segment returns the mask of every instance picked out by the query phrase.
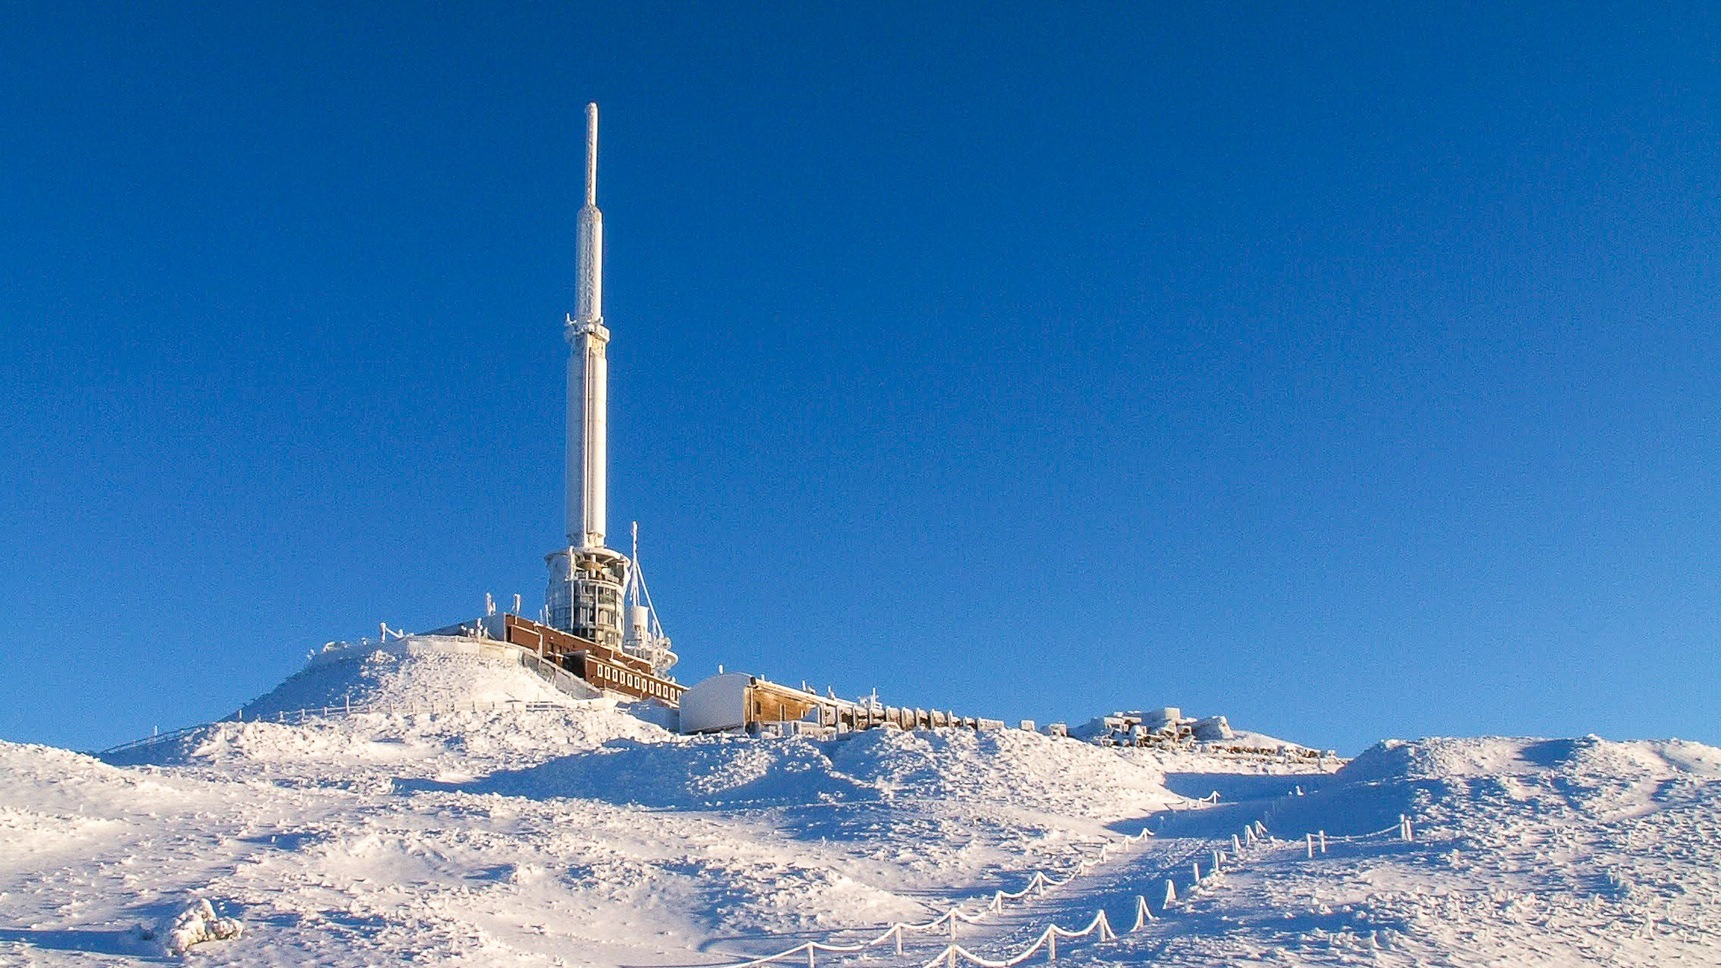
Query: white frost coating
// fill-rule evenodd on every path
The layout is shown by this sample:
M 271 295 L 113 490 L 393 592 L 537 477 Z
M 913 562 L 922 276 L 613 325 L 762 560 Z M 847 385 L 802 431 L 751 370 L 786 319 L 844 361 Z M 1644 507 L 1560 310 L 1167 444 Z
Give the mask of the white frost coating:
M 1059 958 L 1082 964 L 1371 964 L 1391 968 L 1428 964 L 1713 964 L 1721 922 L 1721 750 L 1693 743 L 1483 739 L 1382 744 L 1336 775 L 1307 762 L 1197 750 L 1111 749 L 1019 731 L 875 731 L 829 742 L 674 736 L 602 700 L 307 720 L 226 722 L 146 768 L 118 768 L 70 751 L 0 743 L 0 965 L 79 965 L 152 955 L 127 929 L 190 896 L 231 901 L 247 930 L 208 953 L 223 965 L 680 965 L 737 962 L 813 940 L 832 946 L 877 937 L 882 924 L 926 921 L 957 905 L 972 913 L 1008 891 L 1007 915 L 963 919 L 956 944 L 993 961 L 1016 953 L 1047 924 L 1077 925 L 1102 906 L 1120 930 L 1141 896 L 1161 918 L 1112 942 L 1059 942 Z M 296 705 L 356 694 L 399 705 L 534 696 L 543 686 L 526 670 L 469 656 L 412 652 L 322 666 L 271 700 Z M 1275 838 L 1248 846 L 1222 876 L 1189 891 L 1189 863 L 1257 818 Z M 899 965 L 924 965 L 950 942 L 948 932 L 910 933 Z M 1351 836 L 1395 827 L 1400 813 L 1412 815 L 1416 842 Z M 1322 831 L 1329 849 L 1310 857 L 1302 834 Z M 1063 886 L 1023 894 L 1038 869 Z M 1162 912 L 1168 877 L 1183 901 Z M 1125 848 L 1120 837 L 1146 829 L 1155 835 Z M 1221 789 L 1216 807 L 1192 798 Z
M 577 292 L 575 322 L 602 323 L 602 263 L 603 257 L 602 216 L 596 201 L 597 129 L 597 105 L 591 102 L 587 107 L 587 125 L 585 191 L 585 202 L 578 215 Z
M 701 733 L 742 728 L 746 721 L 747 690 L 752 677 L 743 673 L 726 673 L 703 680 L 686 691 L 680 699 L 680 728 L 683 733 Z
M 207 899 L 193 898 L 176 913 L 160 920 L 153 928 L 140 926 L 139 935 L 142 940 L 153 943 L 165 955 L 184 956 L 193 945 L 211 941 L 238 939 L 242 933 L 242 925 L 235 919 L 218 917 Z
M 587 106 L 585 202 L 579 213 L 575 313 L 568 316 L 564 332 L 571 349 L 568 367 L 566 469 L 566 528 L 569 544 L 579 548 L 602 547 L 607 529 L 607 344 L 610 336 L 602 317 L 603 224 L 596 202 L 597 105 L 593 103 Z

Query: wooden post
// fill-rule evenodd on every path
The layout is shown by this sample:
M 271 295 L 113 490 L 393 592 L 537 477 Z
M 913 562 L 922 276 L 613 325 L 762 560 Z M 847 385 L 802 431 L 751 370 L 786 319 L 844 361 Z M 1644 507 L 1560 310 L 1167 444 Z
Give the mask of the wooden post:
M 1048 945 L 1048 961 L 1057 961 L 1057 935 L 1055 930 L 1049 928 L 1047 933 Z
M 1319 846 L 1320 852 L 1324 855 L 1327 851 L 1327 838 L 1324 830 L 1320 830 L 1318 833 Z

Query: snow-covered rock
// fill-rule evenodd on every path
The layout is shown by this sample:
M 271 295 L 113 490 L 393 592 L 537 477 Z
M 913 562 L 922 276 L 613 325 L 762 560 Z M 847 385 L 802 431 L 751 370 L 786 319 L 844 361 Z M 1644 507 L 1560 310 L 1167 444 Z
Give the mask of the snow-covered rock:
M 183 956 L 195 945 L 206 942 L 236 939 L 242 935 L 242 925 L 235 919 L 218 917 L 209 901 L 203 898 L 193 898 L 182 905 L 178 911 L 163 918 L 153 926 L 139 926 L 138 931 L 140 939 L 153 945 L 166 955 Z

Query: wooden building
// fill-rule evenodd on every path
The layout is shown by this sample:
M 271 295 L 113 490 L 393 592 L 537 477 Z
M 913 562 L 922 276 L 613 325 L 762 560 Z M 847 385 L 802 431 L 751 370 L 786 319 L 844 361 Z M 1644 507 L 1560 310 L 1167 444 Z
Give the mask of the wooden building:
M 639 700 L 653 700 L 677 709 L 686 687 L 675 681 L 655 674 L 649 661 L 598 643 L 510 613 L 505 613 L 431 633 L 477 635 L 516 645 L 558 665 L 604 692 Z
M 787 686 L 745 673 L 726 673 L 704 680 L 687 690 L 680 701 L 680 723 L 683 734 L 729 731 L 831 734 L 884 727 L 908 730 L 941 728 L 1000 729 L 1003 721 L 960 716 L 952 712 L 853 702 Z

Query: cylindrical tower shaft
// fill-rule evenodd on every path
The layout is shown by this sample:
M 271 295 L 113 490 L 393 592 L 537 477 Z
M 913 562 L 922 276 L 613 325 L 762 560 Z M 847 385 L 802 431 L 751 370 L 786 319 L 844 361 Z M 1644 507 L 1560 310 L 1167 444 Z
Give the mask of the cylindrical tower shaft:
M 602 547 L 606 530 L 607 450 L 607 344 L 610 336 L 602 318 L 602 277 L 603 243 L 602 216 L 596 204 L 597 105 L 587 104 L 585 203 L 578 215 L 578 235 L 576 312 L 568 316 L 564 332 L 571 349 L 568 366 L 566 468 L 566 532 L 570 546 L 578 548 Z
M 596 202 L 597 154 L 597 105 L 591 102 L 586 109 L 587 130 L 586 143 L 585 198 L 577 219 L 578 234 L 576 311 L 573 317 L 576 321 L 602 323 L 602 272 L 603 250 L 602 216 Z

